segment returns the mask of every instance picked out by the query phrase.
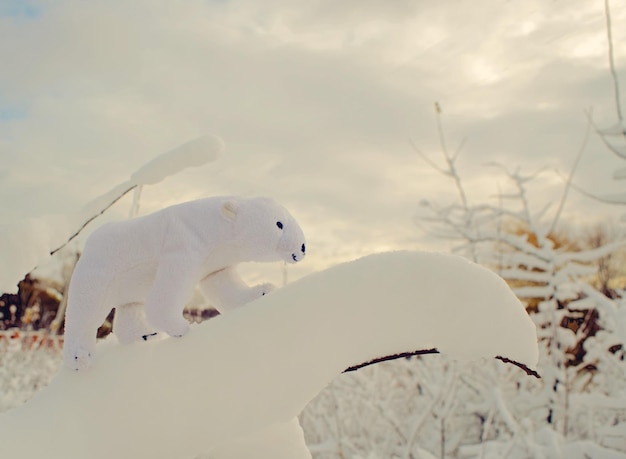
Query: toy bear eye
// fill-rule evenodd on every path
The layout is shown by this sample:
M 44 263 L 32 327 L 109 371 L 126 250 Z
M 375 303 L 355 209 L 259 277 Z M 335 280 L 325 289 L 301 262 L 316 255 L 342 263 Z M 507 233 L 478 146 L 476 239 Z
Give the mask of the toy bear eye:
M 282 230 L 283 228 L 283 223 L 279 221 L 277 222 L 276 223 L 277 227 Z

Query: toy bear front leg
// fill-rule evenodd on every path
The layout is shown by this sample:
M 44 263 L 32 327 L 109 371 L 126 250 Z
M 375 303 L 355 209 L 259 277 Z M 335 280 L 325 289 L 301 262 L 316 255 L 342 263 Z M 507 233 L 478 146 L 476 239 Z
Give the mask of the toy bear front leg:
M 82 370 L 88 368 L 91 364 L 92 358 L 95 352 L 96 342 L 95 332 L 91 330 L 83 332 L 78 336 L 72 338 L 74 339 L 66 339 L 64 343 L 64 363 L 70 368 L 76 370 Z
M 144 305 L 143 303 L 135 302 L 116 307 L 113 325 L 113 332 L 117 337 L 121 344 L 128 344 L 142 339 L 146 340 L 150 337 L 156 334 L 154 328 L 150 327 L 146 320 Z
M 223 313 L 248 303 L 272 291 L 274 287 L 271 283 L 260 284 L 253 287 L 248 286 L 239 275 L 234 267 L 228 267 L 204 277 L 199 284 L 200 290 L 205 298 L 219 311 Z
M 146 318 L 149 325 L 174 337 L 183 337 L 189 330 L 189 323 L 183 316 L 183 310 L 186 304 L 191 297 L 198 277 L 196 266 L 183 256 L 163 257 L 159 264 L 153 285 L 146 300 L 145 307 Z
M 73 307 L 71 313 L 68 306 L 65 323 L 64 345 L 63 347 L 64 361 L 67 366 L 75 370 L 80 370 L 88 368 L 95 353 L 97 329 L 104 321 L 108 313 L 95 314 L 93 311 L 76 311 L 77 307 Z
M 87 257 L 83 257 L 77 264 L 69 287 L 67 311 L 65 317 L 65 327 L 63 351 L 65 364 L 75 370 L 81 370 L 90 366 L 91 360 L 95 353 L 97 329 L 105 320 L 111 309 L 110 305 L 106 300 L 106 288 L 108 280 L 103 272 L 96 268 L 92 267 Z

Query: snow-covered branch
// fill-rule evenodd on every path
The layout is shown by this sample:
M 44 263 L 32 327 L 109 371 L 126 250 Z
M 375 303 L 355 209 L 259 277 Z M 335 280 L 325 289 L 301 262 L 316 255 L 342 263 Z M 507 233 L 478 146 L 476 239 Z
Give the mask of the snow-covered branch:
M 428 349 L 436 346 L 444 355 L 465 360 L 489 358 L 500 354 L 534 369 L 538 355 L 534 325 L 503 280 L 488 270 L 459 257 L 434 253 L 399 252 L 374 255 L 309 275 L 243 307 L 196 326 L 185 337 L 143 342 L 123 347 L 112 341 L 101 344 L 94 366 L 85 373 L 63 369 L 49 385 L 24 406 L 0 415 L 0 439 L 4 455 L 16 459 L 38 457 L 73 459 L 108 459 L 112 450 L 118 457 L 189 458 L 200 452 L 237 444 L 238 439 L 293 419 L 315 395 L 352 363 L 372 360 L 378 356 L 398 354 L 408 349 Z M 447 288 L 452 278 L 456 288 Z
M 379 363 L 389 361 L 421 355 L 433 354 L 437 354 L 441 353 L 437 349 L 433 348 L 431 349 L 425 349 L 409 352 L 405 352 L 377 358 L 368 361 L 357 365 L 352 366 L 343 371 L 344 373 L 356 371 L 362 368 Z M 500 360 L 505 363 L 509 363 L 523 370 L 528 375 L 540 378 L 540 376 L 538 372 L 530 368 L 525 364 L 500 356 L 495 356 L 495 359 Z

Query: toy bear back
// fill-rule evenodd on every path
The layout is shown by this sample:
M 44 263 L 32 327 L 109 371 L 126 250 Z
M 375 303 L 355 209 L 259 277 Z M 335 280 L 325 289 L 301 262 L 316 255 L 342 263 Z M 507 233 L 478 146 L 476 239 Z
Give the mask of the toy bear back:
M 189 327 L 181 313 L 198 283 L 206 297 L 224 310 L 239 306 L 269 292 L 272 288 L 268 283 L 249 288 L 237 274 L 235 268 L 239 263 L 251 261 L 283 261 L 293 264 L 303 259 L 306 249 L 303 232 L 294 218 L 283 206 L 268 198 L 242 198 L 226 196 L 208 198 L 175 205 L 146 216 L 105 225 L 93 233 L 88 240 L 70 283 L 66 321 L 65 362 L 76 369 L 87 366 L 95 349 L 95 331 L 113 307 L 117 309 L 114 331 L 124 343 L 151 336 L 160 330 L 172 336 L 183 336 Z

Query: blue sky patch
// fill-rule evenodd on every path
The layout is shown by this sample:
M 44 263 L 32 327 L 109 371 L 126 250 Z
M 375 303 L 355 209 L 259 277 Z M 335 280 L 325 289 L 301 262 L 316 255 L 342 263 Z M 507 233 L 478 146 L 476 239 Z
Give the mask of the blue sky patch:
M 10 17 L 30 19 L 37 18 L 40 14 L 41 10 L 30 1 L 26 0 L 0 0 L 0 17 Z
M 6 106 L 0 105 L 0 122 L 4 122 L 16 120 L 25 118 L 27 115 L 27 110 L 23 108 L 10 106 Z

